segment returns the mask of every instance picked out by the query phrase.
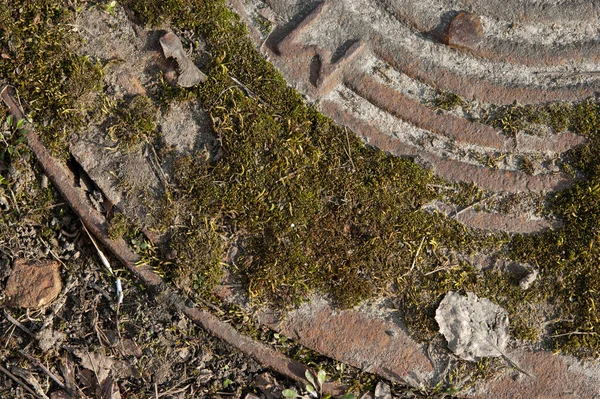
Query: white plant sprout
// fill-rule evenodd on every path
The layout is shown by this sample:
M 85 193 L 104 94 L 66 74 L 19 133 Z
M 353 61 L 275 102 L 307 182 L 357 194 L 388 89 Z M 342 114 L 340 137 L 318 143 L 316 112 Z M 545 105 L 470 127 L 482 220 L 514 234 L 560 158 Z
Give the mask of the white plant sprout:
M 121 279 L 117 277 L 115 273 L 112 268 L 108 259 L 100 249 L 96 243 L 94 239 L 87 229 L 84 223 L 82 221 L 82 226 L 87 234 L 96 250 L 101 261 L 103 265 L 111 276 L 115 278 L 116 314 L 116 322 L 117 332 L 122 346 L 122 341 L 121 337 L 119 321 L 119 314 L 120 306 L 123 302 L 124 296 Z

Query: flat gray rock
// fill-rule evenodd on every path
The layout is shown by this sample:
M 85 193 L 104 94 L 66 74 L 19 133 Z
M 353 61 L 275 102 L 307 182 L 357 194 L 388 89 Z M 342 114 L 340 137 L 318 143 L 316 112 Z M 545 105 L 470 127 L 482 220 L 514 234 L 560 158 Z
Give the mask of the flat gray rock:
M 507 312 L 499 306 L 484 298 L 479 298 L 470 291 L 466 297 L 450 290 L 437 308 L 435 317 L 441 332 L 447 340 L 449 349 L 463 360 L 476 361 L 486 357 L 496 357 L 503 356 L 509 339 L 509 322 Z

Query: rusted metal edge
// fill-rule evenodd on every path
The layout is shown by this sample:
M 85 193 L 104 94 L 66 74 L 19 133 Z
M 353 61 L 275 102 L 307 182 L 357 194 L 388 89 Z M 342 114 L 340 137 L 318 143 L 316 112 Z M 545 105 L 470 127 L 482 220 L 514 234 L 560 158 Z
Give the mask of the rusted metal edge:
M 12 86 L 0 84 L 0 96 L 15 120 L 24 120 L 24 135 L 39 164 L 60 194 L 90 232 L 133 274 L 147 286 L 159 301 L 163 302 L 172 310 L 181 312 L 206 331 L 231 345 L 254 359 L 259 363 L 304 385 L 308 383 L 304 375 L 309 368 L 303 364 L 293 360 L 273 349 L 239 332 L 230 325 L 222 321 L 212 314 L 194 307 L 186 306 L 186 300 L 183 295 L 166 284 L 162 278 L 149 267 L 144 265 L 138 266 L 139 257 L 122 238 L 112 239 L 108 237 L 106 219 L 89 204 L 83 192 L 74 185 L 75 179 L 70 170 L 61 162 L 55 158 L 43 144 L 24 114 L 23 110 L 16 98 Z M 345 385 L 333 382 L 324 384 L 324 392 L 335 395 L 343 394 L 348 389 Z

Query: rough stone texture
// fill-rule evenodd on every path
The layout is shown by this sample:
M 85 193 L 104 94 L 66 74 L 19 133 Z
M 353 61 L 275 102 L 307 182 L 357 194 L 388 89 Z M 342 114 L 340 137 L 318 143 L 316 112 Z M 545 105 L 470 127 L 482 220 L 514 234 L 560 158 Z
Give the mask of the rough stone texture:
M 128 18 L 120 7 L 112 15 L 104 12 L 100 9 L 93 8 L 79 14 L 75 27 L 83 41 L 81 50 L 87 55 L 108 64 L 104 71 L 104 79 L 111 93 L 117 100 L 134 95 L 146 94 L 146 88 L 160 71 L 166 74 L 175 72 L 173 66 L 165 60 L 158 41 L 159 31 L 147 31 L 128 23 L 122 23 Z
M 558 101 L 582 101 L 596 94 L 596 89 L 578 84 L 574 84 L 570 87 L 550 88 L 542 89 L 534 87 L 512 86 L 497 84 L 481 78 L 472 76 L 470 77 L 462 76 L 435 63 L 430 59 L 422 57 L 416 57 L 395 44 L 382 42 L 379 48 L 374 48 L 375 53 L 384 60 L 410 77 L 421 81 L 440 90 L 453 92 L 464 98 L 502 105 L 508 105 L 516 101 L 520 104 L 541 104 Z
M 483 34 L 483 30 L 480 18 L 476 15 L 466 12 L 461 12 L 455 16 L 450 23 L 446 38 L 446 42 L 449 46 L 457 48 L 474 48 L 481 42 Z
M 411 339 L 397 323 L 359 309 L 336 311 L 325 300 L 315 299 L 303 305 L 299 309 L 285 314 L 281 319 L 275 318 L 271 314 L 263 313 L 259 318 L 260 322 L 269 326 L 283 334 L 293 338 L 309 348 L 333 357 L 353 366 L 378 374 L 393 380 L 408 383 L 414 386 L 431 384 L 434 377 L 434 367 L 421 346 Z
M 506 215 L 482 211 L 477 211 L 473 209 L 467 209 L 457 210 L 454 206 L 437 201 L 426 205 L 424 209 L 430 211 L 436 211 L 442 213 L 448 217 L 450 217 L 471 228 L 477 229 L 515 233 L 526 234 L 544 231 L 560 225 L 556 222 L 551 223 L 547 220 L 538 218 L 534 219 L 518 215 Z
M 37 308 L 49 305 L 56 299 L 62 288 L 62 284 L 59 271 L 60 267 L 58 262 L 51 260 L 32 261 L 32 260 L 16 259 L 12 271 L 7 281 L 4 293 L 9 300 L 9 304 L 16 307 L 29 308 Z
M 464 145 L 470 144 L 502 150 L 506 150 L 512 145 L 512 141 L 498 130 L 480 123 L 473 123 L 453 115 L 440 113 L 389 88 L 370 77 L 363 74 L 347 75 L 346 83 L 358 94 L 380 108 L 408 122 L 431 132 L 451 138 Z
M 367 143 L 397 156 L 408 156 L 429 167 L 437 174 L 450 181 L 474 183 L 482 189 L 500 193 L 545 193 L 563 189 L 573 183 L 573 179 L 560 171 L 556 160 L 565 152 L 583 143 L 585 139 L 570 132 L 552 132 L 547 129 L 537 136 L 518 131 L 515 138 L 477 121 L 489 105 L 536 104 L 554 101 L 579 101 L 595 94 L 600 87 L 600 79 L 595 72 L 599 58 L 593 49 L 600 46 L 594 35 L 600 27 L 597 20 L 592 18 L 581 24 L 582 10 L 567 10 L 561 2 L 550 0 L 548 6 L 524 4 L 516 16 L 513 10 L 507 13 L 513 20 L 497 19 L 493 13 L 503 8 L 501 2 L 489 0 L 483 2 L 434 0 L 338 0 L 258 0 L 251 2 L 231 1 L 249 26 L 253 37 L 263 52 L 281 71 L 288 81 L 311 99 L 318 101 L 322 111 L 364 138 Z M 532 218 L 529 212 L 506 215 L 465 211 L 456 219 L 471 227 L 521 233 L 538 232 L 557 225 L 553 222 Z M 449 91 L 469 100 L 481 109 L 470 114 L 467 108 L 457 112 L 434 109 L 430 92 Z M 268 37 L 255 25 L 253 15 L 267 15 L 276 26 Z M 519 168 L 525 159 L 535 162 L 533 175 L 527 174 Z M 518 19 L 524 26 L 511 24 Z M 555 11 L 565 8 L 565 14 Z
M 557 355 L 547 352 L 533 352 L 520 350 L 507 353 L 507 357 L 531 376 L 527 376 L 516 370 L 509 370 L 494 379 L 476 384 L 475 388 L 465 393 L 465 397 L 480 399 L 486 399 L 490 398 L 499 399 L 525 398 L 532 399 L 595 399 L 600 398 L 600 374 L 598 370 L 598 362 L 583 363 L 571 357 Z
M 374 393 L 374 395 L 375 399 L 392 399 L 391 390 L 389 385 L 384 383 L 385 382 L 379 382 L 376 387 Z
M 171 33 L 163 35 L 164 31 L 147 31 L 129 22 L 123 10 L 119 7 L 113 15 L 94 9 L 87 10 L 78 17 L 81 24 L 87 28 L 81 32 L 86 42 L 82 49 L 87 55 L 98 57 L 112 54 L 121 61 L 106 71 L 104 78 L 110 92 L 114 92 L 117 99 L 146 93 L 146 88 L 157 82 L 161 71 L 167 79 L 171 76 L 177 79 L 175 71 L 161 49 L 162 43 L 167 57 L 176 57 L 180 63 L 181 76 L 187 84 L 198 79 L 202 81 L 205 77 L 186 55 L 178 37 Z M 158 158 L 161 148 L 155 148 L 149 143 L 142 143 L 122 152 L 118 144 L 107 136 L 105 126 L 99 125 L 90 126 L 71 142 L 70 150 L 75 159 L 108 199 L 114 205 L 128 217 L 140 223 L 148 237 L 155 242 L 162 240 L 158 233 L 150 229 L 155 223 L 156 209 L 164 195 L 164 181 L 171 169 L 167 159 Z M 156 119 L 157 130 L 162 134 L 167 149 L 179 154 L 189 154 L 196 150 L 207 150 L 210 157 L 215 158 L 219 153 L 220 147 L 213 134 L 208 116 L 197 102 L 175 103 L 163 112 L 157 112 Z
M 440 328 L 440 332 L 447 340 L 449 349 L 459 357 L 465 360 L 474 361 L 487 357 L 498 357 L 503 355 L 509 339 L 509 322 L 507 312 L 486 298 L 479 298 L 471 292 L 467 292 L 466 297 L 450 290 L 439 305 L 437 309 L 435 318 Z
M 510 24 L 520 17 L 514 13 L 508 20 L 499 19 L 499 14 L 489 14 L 476 18 L 480 20 L 485 17 L 486 29 L 482 27 L 478 42 L 467 46 L 459 46 L 456 50 L 467 50 L 479 57 L 498 62 L 507 62 L 515 64 L 531 66 L 547 66 L 566 65 L 574 62 L 598 62 L 600 42 L 583 37 L 579 41 L 563 43 L 561 41 L 567 34 L 576 35 L 593 25 L 593 18 L 583 12 L 589 5 L 568 6 L 568 12 L 557 12 L 565 3 L 549 7 L 544 11 L 553 11 L 549 14 L 536 9 L 535 13 L 527 11 L 530 17 L 518 24 Z M 408 24 L 418 31 L 437 40 L 446 42 L 448 38 L 448 30 L 462 13 L 462 22 L 466 16 L 474 16 L 473 12 L 486 12 L 479 2 L 464 2 L 463 7 L 457 6 L 451 2 L 440 0 L 426 1 L 380 0 L 398 20 Z M 578 26 L 571 26 L 568 19 L 564 17 L 570 13 L 577 14 Z M 534 41 L 526 39 L 535 31 Z M 507 8 L 501 2 L 493 7 Z M 462 9 L 467 9 L 472 12 L 455 12 Z M 523 9 L 532 5 L 525 3 Z M 544 26 L 551 23 L 553 27 Z
M 194 102 L 178 103 L 175 102 L 170 105 L 168 110 L 158 120 L 161 132 L 166 144 L 176 152 L 181 155 L 188 155 L 195 151 L 206 149 L 211 155 L 219 149 L 219 145 L 212 131 L 209 117 L 199 104 Z
M 503 191 L 509 193 L 554 191 L 566 188 L 571 184 L 572 180 L 569 176 L 563 173 L 548 175 L 539 175 L 531 176 L 519 171 L 501 170 L 495 170 L 461 162 L 456 160 L 442 158 L 434 154 L 420 153 L 417 147 L 403 142 L 392 136 L 387 135 L 365 122 L 359 120 L 350 112 L 344 109 L 336 103 L 329 101 L 323 101 L 320 105 L 321 110 L 332 117 L 339 123 L 348 127 L 360 136 L 364 137 L 368 143 L 392 154 L 398 156 L 416 157 L 428 163 L 436 173 L 447 180 L 460 182 L 461 181 L 474 183 L 486 190 L 499 192 Z

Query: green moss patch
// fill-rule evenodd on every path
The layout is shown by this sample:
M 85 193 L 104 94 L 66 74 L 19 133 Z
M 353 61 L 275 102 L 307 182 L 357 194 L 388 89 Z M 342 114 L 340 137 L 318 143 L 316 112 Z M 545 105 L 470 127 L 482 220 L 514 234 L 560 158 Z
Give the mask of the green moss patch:
M 242 277 L 250 295 L 256 299 L 285 304 L 296 303 L 315 291 L 329 294 L 341 305 L 348 306 L 389 289 L 397 282 L 400 292 L 413 293 L 406 276 L 432 270 L 437 263 L 435 259 L 452 250 L 466 253 L 497 244 L 497 237 L 473 234 L 459 224 L 422 212 L 421 205 L 439 196 L 433 185 L 441 181 L 412 161 L 388 156 L 380 151 L 365 147 L 359 139 L 306 105 L 299 94 L 287 86 L 281 77 L 254 48 L 238 18 L 220 1 L 172 4 L 168 11 L 152 0 L 129 4 L 143 20 L 154 24 L 158 6 L 164 17 L 184 30 L 195 29 L 197 35 L 205 39 L 214 58 L 208 70 L 209 82 L 190 91 L 164 85 L 155 95 L 164 102 L 196 98 L 208 109 L 214 122 L 214 129 L 223 146 L 224 158 L 211 164 L 200 155 L 178 161 L 176 187 L 165 223 L 171 224 L 173 208 L 181 210 L 177 215 L 190 215 L 171 242 L 171 250 L 177 251 L 179 270 L 195 273 L 197 282 L 213 282 L 224 246 L 215 244 L 235 237 L 241 254 L 235 263 L 235 273 Z M 441 273 L 448 285 L 460 286 L 461 274 Z M 233 83 L 230 76 L 243 83 L 254 95 L 249 95 Z M 479 192 L 476 188 L 460 194 L 466 202 Z M 444 293 L 437 289 L 431 296 L 435 301 Z
M 470 231 L 462 225 L 422 211 L 420 206 L 437 198 L 468 206 L 486 195 L 473 185 L 446 183 L 409 160 L 391 157 L 369 147 L 308 105 L 256 51 L 243 26 L 222 0 L 125 1 L 138 18 L 150 24 L 171 24 L 205 41 L 213 60 L 206 69 L 208 83 L 188 90 L 162 84 L 150 91 L 150 99 L 141 96 L 111 115 L 115 137 L 126 144 L 149 138 L 154 130 L 154 101 L 166 106 L 169 102 L 197 98 L 209 112 L 224 155 L 217 161 L 203 154 L 177 159 L 171 176 L 176 178 L 164 202 L 161 231 L 170 231 L 170 243 L 163 253 L 163 272 L 175 279 L 188 278 L 191 288 L 207 292 L 219 280 L 227 249 L 233 244 L 237 249 L 231 268 L 243 280 L 248 293 L 257 300 L 286 305 L 299 302 L 315 290 L 330 295 L 343 307 L 387 291 L 397 295 L 412 332 L 424 340 L 434 337 L 437 330 L 432 313 L 447 290 L 474 291 L 479 296 L 492 298 L 510 312 L 514 337 L 535 340 L 539 330 L 530 308 L 550 298 L 562 314 L 550 326 L 556 347 L 595 355 L 600 347 L 596 334 L 598 325 L 595 296 L 600 288 L 598 242 L 600 178 L 598 163 L 598 104 L 591 102 L 533 107 L 502 107 L 485 121 L 513 135 L 530 124 L 546 124 L 558 132 L 568 129 L 587 136 L 590 143 L 571 153 L 565 169 L 578 170 L 586 177 L 570 189 L 552 197 L 552 211 L 564 219 L 565 228 L 539 235 L 510 237 L 506 235 Z M 68 28 L 77 10 L 43 0 L 17 6 L 5 0 L 0 0 L 0 50 L 11 58 L 0 58 L 0 76 L 14 84 L 27 102 L 44 140 L 63 153 L 67 136 L 86 121 L 89 95 L 99 88 L 101 68 L 75 53 L 76 45 Z M 520 290 L 516 276 L 476 270 L 457 255 L 500 250 L 541 270 L 541 276 L 529 291 Z M 461 99 L 447 94 L 437 106 L 447 109 L 465 105 Z M 111 229 L 116 236 L 122 234 L 123 228 L 116 219 Z M 241 81 L 248 91 L 230 79 Z
M 71 32 L 76 9 L 62 2 L 43 0 L 27 2 L 18 2 L 7 0 L 0 0 L 0 51 L 4 56 L 0 58 L 0 79 L 15 85 L 37 125 L 38 131 L 47 145 L 58 154 L 66 156 L 65 138 L 83 125 L 87 111 L 85 98 L 90 92 L 100 89 L 101 69 L 87 58 L 76 54 L 77 36 Z

